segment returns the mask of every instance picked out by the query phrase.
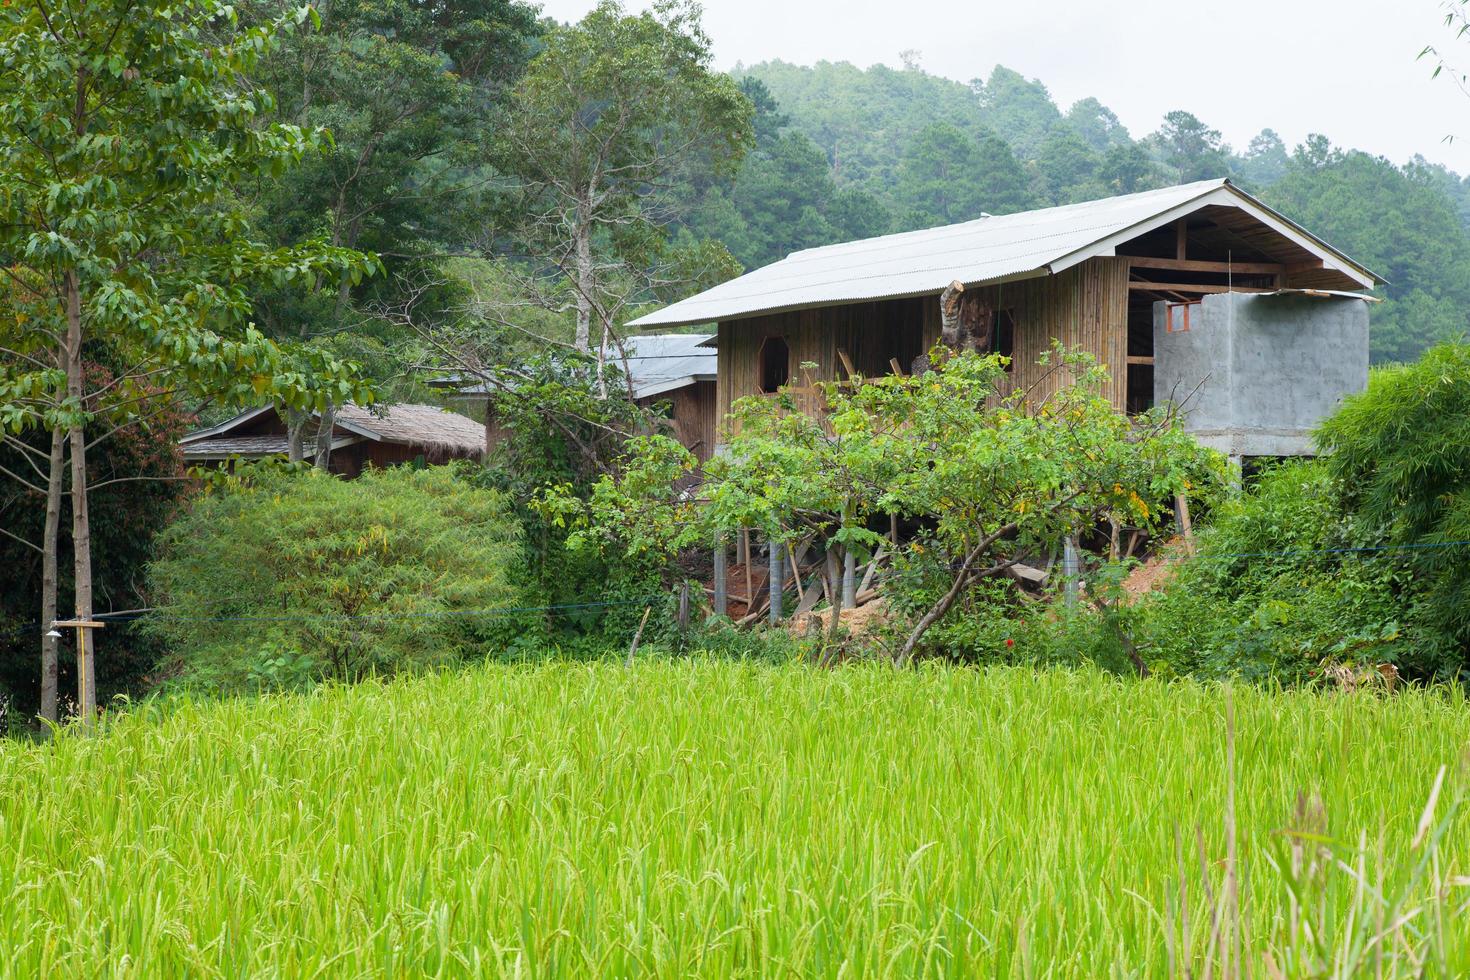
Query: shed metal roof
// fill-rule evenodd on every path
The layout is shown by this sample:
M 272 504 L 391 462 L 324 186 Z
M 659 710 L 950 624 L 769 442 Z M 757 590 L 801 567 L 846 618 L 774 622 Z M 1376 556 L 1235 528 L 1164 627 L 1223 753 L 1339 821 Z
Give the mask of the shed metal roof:
M 1324 265 L 1371 289 L 1380 278 L 1223 178 L 1071 205 L 983 218 L 948 226 L 807 249 L 632 321 L 629 326 L 646 327 L 698 324 L 827 305 L 935 294 L 957 279 L 968 286 L 1054 274 L 1095 256 L 1113 255 L 1117 245 L 1211 204 L 1241 208 L 1288 240 L 1321 258 Z
M 647 398 L 681 388 L 698 381 L 711 381 L 716 378 L 718 352 L 704 345 L 714 338 L 708 334 L 633 335 L 625 340 L 634 398 Z
M 716 377 L 718 353 L 714 346 L 715 335 L 704 333 L 632 335 L 623 339 L 633 397 L 639 399 L 651 397 L 681 388 L 699 381 L 713 381 Z M 514 388 L 513 380 L 495 384 L 474 381 L 471 375 L 461 373 L 438 376 L 428 382 L 432 387 L 454 388 L 458 396 L 483 396 L 502 388 Z M 615 351 L 608 356 L 612 364 L 622 367 L 622 358 Z

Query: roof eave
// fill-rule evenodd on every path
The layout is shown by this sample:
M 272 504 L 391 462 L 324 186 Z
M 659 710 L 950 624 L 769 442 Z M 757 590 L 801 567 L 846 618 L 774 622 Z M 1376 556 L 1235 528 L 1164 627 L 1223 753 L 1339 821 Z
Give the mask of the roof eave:
M 254 420 L 264 413 L 275 410 L 272 405 L 245 411 L 230 419 L 211 427 L 187 434 L 180 439 L 180 444 L 187 444 L 195 441 L 225 434 L 242 425 Z
M 681 389 L 703 381 L 716 381 L 716 374 L 697 373 L 637 388 L 634 393 L 634 399 L 642 399 L 652 397 Z
M 707 316 L 697 318 L 677 317 L 666 320 L 652 320 L 661 313 L 675 309 L 678 304 L 629 322 L 627 326 L 642 327 L 649 326 L 670 327 L 730 322 L 812 309 L 933 296 L 938 292 L 932 288 L 850 298 L 836 298 L 753 310 L 711 319 Z M 1051 270 L 1044 265 L 1022 272 L 981 280 L 961 282 L 968 288 L 1039 278 L 1051 274 Z

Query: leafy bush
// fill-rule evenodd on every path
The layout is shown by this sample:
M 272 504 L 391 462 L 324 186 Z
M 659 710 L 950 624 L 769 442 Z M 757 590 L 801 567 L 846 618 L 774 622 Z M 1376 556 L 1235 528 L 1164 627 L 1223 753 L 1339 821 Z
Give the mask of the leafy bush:
M 692 455 L 659 437 L 630 441 L 619 472 L 601 479 L 590 495 L 547 499 L 546 508 L 578 529 L 568 540 L 632 558 L 674 560 L 691 547 L 706 548 L 716 533 L 754 527 L 770 540 L 816 542 L 835 558 L 844 550 L 863 561 L 885 542 L 875 530 L 895 515 L 927 526 L 927 537 L 900 547 L 894 562 L 924 567 L 923 581 L 898 603 L 914 619 L 906 638 L 892 650 L 895 660 L 907 663 L 921 648 L 925 633 L 1017 562 L 1055 552 L 1064 538 L 1111 515 L 1141 527 L 1157 527 L 1163 515 L 1148 503 L 1190 490 L 1218 469 L 1219 456 L 1200 447 L 1165 407 L 1132 420 L 1099 394 L 1107 374 L 1088 355 L 1058 346 L 1043 360 L 1072 378 L 1056 391 L 1010 390 L 1004 357 L 934 348 L 928 373 L 820 385 L 827 410 L 820 419 L 799 410 L 790 389 L 774 399 L 746 398 L 736 404 L 728 451 L 706 462 L 698 507 L 681 488 L 680 477 L 695 466 Z
M 506 434 L 474 481 L 502 493 L 524 532 L 523 544 L 526 556 L 525 586 L 536 604 L 550 607 L 541 621 L 558 645 L 590 651 L 604 651 L 609 642 L 623 642 L 636 628 L 648 598 L 661 592 L 659 574 L 647 563 L 565 547 L 569 529 L 536 505 L 539 492 L 550 486 L 575 499 L 586 499 L 597 479 L 614 467 L 631 434 L 657 425 L 657 420 L 627 396 L 626 379 L 614 363 L 605 370 L 612 397 L 602 397 L 595 381 L 595 360 L 582 353 L 563 351 L 525 359 L 505 372 L 514 381 L 496 394 L 496 417 Z M 669 621 L 667 616 L 650 619 L 650 633 L 656 633 Z
M 351 483 L 322 473 L 257 472 L 201 499 L 161 536 L 162 557 L 151 566 L 151 580 L 164 605 L 150 627 L 169 644 L 172 668 L 187 683 L 222 689 L 300 687 L 325 678 L 349 679 L 440 664 L 501 647 L 528 624 L 525 615 L 475 615 L 522 604 L 520 531 L 502 494 L 474 486 L 458 467 L 374 469 Z
M 1200 533 L 1198 555 L 1180 564 L 1161 591 L 1142 602 L 1135 618 L 1148 653 L 1176 672 L 1210 675 L 1230 674 L 1292 683 L 1308 680 L 1323 662 L 1393 663 L 1414 674 L 1433 669 L 1422 661 L 1419 636 L 1402 622 L 1414 589 L 1411 572 L 1398 552 L 1373 550 L 1384 542 L 1378 528 L 1344 509 L 1342 487 L 1325 461 L 1291 462 L 1264 472 L 1249 491 L 1216 507 L 1212 526 Z
M 1375 370 L 1365 391 L 1347 399 L 1342 408 L 1323 425 L 1318 437 L 1328 468 L 1341 485 L 1343 507 L 1360 522 L 1380 528 L 1389 543 L 1402 549 L 1402 566 L 1412 571 L 1421 588 L 1408 613 L 1419 633 L 1425 667 L 1442 677 L 1470 677 L 1470 547 L 1463 544 L 1470 540 L 1470 344 L 1446 344 L 1430 349 L 1418 363 Z
M 1365 391 L 1350 397 L 1316 434 L 1320 460 L 1282 466 L 1265 474 L 1249 493 L 1220 507 L 1213 527 L 1201 536 L 1201 555 L 1183 565 L 1163 593 L 1146 603 L 1143 616 L 1152 650 L 1179 670 L 1211 674 L 1234 673 L 1293 682 L 1310 676 L 1326 661 L 1364 664 L 1391 663 L 1413 678 L 1470 678 L 1470 545 L 1470 430 L 1470 345 L 1448 344 L 1431 349 L 1415 364 L 1375 369 Z

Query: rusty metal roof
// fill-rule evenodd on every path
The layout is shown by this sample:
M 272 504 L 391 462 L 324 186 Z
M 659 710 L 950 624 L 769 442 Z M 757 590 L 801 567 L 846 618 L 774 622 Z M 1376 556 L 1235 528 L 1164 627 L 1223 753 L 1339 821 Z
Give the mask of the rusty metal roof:
M 804 250 L 630 322 L 637 328 L 699 324 L 820 306 L 935 294 L 957 279 L 968 286 L 1054 274 L 1094 256 L 1113 255 L 1117 245 L 1211 204 L 1239 208 L 1343 274 L 1371 289 L 1379 277 L 1223 178 L 1076 204 L 977 219 L 964 223 Z

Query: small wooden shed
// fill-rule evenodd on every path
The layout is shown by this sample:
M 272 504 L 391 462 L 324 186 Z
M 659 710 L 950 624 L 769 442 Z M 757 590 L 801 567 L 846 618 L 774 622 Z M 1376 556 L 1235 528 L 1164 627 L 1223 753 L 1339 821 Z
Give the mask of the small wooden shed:
M 403 404 L 365 408 L 350 404 L 337 408 L 332 431 L 328 471 L 350 478 L 369 466 L 383 467 L 419 462 L 433 464 L 458 459 L 480 459 L 484 450 L 484 431 L 479 422 L 435 405 Z M 288 454 L 287 424 L 275 407 L 266 407 L 247 411 L 219 425 L 193 432 L 180 441 L 186 463 L 227 465 L 234 459 L 252 460 Z M 320 417 L 308 424 L 307 446 L 314 446 Z
M 1187 422 L 1202 440 L 1237 456 L 1310 452 L 1308 435 L 1326 407 L 1367 381 L 1367 315 L 1362 290 L 1376 286 L 1378 276 L 1226 180 L 1212 180 L 1061 207 L 978 219 L 960 224 L 805 250 L 631 322 L 640 329 L 716 322 L 719 357 L 716 413 L 723 419 L 735 400 L 793 385 L 804 412 L 823 410 L 800 365 L 811 361 L 813 382 L 910 370 L 941 337 L 940 295 L 953 282 L 963 285 L 960 318 L 974 325 L 980 348 L 1012 357 L 1012 383 L 1044 395 L 1065 380 L 1040 368 L 1037 358 L 1057 341 L 1093 354 L 1111 373 L 1105 394 L 1120 411 L 1138 412 L 1181 391 L 1199 390 L 1198 403 L 1212 410 Z M 1251 311 L 1267 327 L 1222 340 L 1226 326 L 1235 324 L 1235 307 L 1227 304 L 1220 315 L 1204 315 L 1204 300 L 1224 294 L 1270 297 Z M 1334 315 L 1317 324 L 1309 343 L 1293 334 L 1304 296 L 1331 305 Z M 1271 398 L 1246 416 L 1231 410 L 1247 397 L 1235 385 L 1251 379 L 1250 398 L 1312 386 L 1312 399 Z M 1215 333 L 1192 345 L 1155 340 L 1187 331 L 1191 322 Z M 1236 342 L 1253 345 L 1252 358 L 1234 357 Z

